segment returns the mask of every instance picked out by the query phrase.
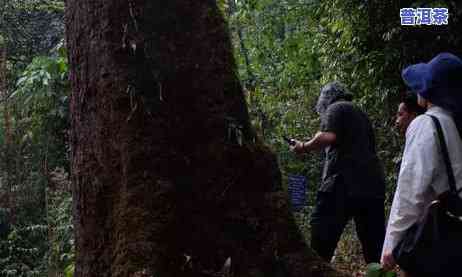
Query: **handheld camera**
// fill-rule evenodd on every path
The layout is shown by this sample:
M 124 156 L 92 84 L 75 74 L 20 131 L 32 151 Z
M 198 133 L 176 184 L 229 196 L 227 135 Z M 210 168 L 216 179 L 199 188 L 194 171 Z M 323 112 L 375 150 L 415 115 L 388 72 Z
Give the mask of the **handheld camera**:
M 294 146 L 296 143 L 297 142 L 293 139 L 289 138 L 285 136 L 282 136 L 285 142 L 286 141 L 290 146 Z

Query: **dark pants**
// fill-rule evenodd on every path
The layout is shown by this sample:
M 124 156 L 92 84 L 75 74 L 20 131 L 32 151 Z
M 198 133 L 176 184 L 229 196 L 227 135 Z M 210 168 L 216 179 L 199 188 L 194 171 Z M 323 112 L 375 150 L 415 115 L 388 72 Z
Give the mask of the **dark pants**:
M 376 262 L 380 262 L 381 252 L 385 235 L 384 199 L 380 198 L 354 197 L 347 197 L 344 193 L 332 192 L 318 192 L 317 201 L 314 211 L 311 218 L 311 247 L 323 258 L 329 262 L 332 257 L 338 242 L 345 227 L 349 220 L 353 219 L 355 222 L 357 234 L 361 243 L 364 256 L 366 263 Z

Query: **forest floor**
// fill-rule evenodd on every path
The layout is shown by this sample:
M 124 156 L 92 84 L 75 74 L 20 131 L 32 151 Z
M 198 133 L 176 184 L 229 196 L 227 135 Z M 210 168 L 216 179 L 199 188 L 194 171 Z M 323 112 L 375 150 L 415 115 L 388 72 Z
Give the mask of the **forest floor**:
M 360 242 L 356 234 L 354 225 L 351 221 L 346 228 L 338 244 L 332 263 L 335 268 L 339 270 L 347 273 L 354 277 L 364 277 L 366 272 L 366 264 L 363 256 Z M 400 274 L 399 270 L 397 273 Z
M 354 222 L 351 219 L 345 228 L 338 244 L 332 260 L 332 265 L 338 270 L 345 272 L 354 277 L 364 277 L 366 272 L 367 265 L 363 257 L 361 245 L 356 233 Z M 309 223 L 311 215 L 313 209 L 313 205 L 307 205 L 302 211 L 293 213 L 300 230 L 308 244 L 310 240 L 310 228 Z M 309 191 L 308 198 L 309 198 L 308 203 L 314 203 L 315 196 L 316 192 Z M 385 206 L 385 213 L 389 215 L 390 200 L 388 199 Z M 387 198 L 391 198 L 389 194 Z
M 364 260 L 362 253 L 361 245 L 357 237 L 353 221 L 350 221 L 346 227 L 337 246 L 332 262 L 332 265 L 339 270 L 347 273 L 354 277 L 361 277 L 365 276 L 366 268 L 367 265 Z M 309 242 L 310 232 L 309 221 L 312 208 L 313 207 L 309 206 L 301 213 L 294 213 L 295 217 L 304 236 L 306 241 Z
M 335 253 L 333 259 L 332 263 L 338 270 L 346 272 L 350 274 L 354 277 L 361 277 L 365 276 L 366 266 L 367 266 L 365 262 L 362 254 L 361 245 L 355 231 L 354 225 L 351 221 L 346 228 L 339 242 Z

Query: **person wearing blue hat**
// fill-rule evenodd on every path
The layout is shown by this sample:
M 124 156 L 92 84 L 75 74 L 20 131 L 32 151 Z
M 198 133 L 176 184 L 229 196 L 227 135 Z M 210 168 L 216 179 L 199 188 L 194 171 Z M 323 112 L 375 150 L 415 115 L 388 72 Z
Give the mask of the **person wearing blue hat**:
M 429 62 L 411 65 L 402 71 L 402 78 L 411 91 L 417 94 L 419 105 L 427 110 L 425 114 L 416 117 L 410 124 L 406 131 L 406 142 L 396 190 L 391 209 L 382 252 L 381 264 L 385 270 L 392 270 L 396 264 L 392 252 L 403 237 L 407 229 L 411 227 L 423 214 L 425 208 L 440 195 L 449 189 L 447 176 L 436 129 L 431 116 L 436 117 L 441 124 L 446 143 L 449 151 L 449 156 L 456 181 L 456 188 L 462 188 L 462 141 L 458 131 L 459 119 L 462 112 L 462 61 L 455 55 L 448 53 L 440 53 Z M 410 271 L 411 276 L 419 276 L 414 272 Z

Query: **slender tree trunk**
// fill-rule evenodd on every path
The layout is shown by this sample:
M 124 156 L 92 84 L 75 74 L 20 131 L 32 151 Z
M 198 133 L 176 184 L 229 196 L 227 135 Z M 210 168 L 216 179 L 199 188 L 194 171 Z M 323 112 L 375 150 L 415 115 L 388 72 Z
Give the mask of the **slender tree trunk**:
M 236 29 L 236 30 L 238 37 L 240 49 L 243 56 L 246 67 L 247 75 L 250 82 L 248 83 L 250 83 L 247 88 L 251 90 L 253 90 L 255 86 L 255 83 L 256 79 L 254 74 L 251 68 L 250 59 L 247 48 L 244 41 L 244 36 L 242 28 L 238 23 Z M 229 15 L 230 17 L 234 14 L 236 13 L 237 9 L 235 0 L 228 0 L 229 11 Z
M 304 243 L 291 216 L 285 194 L 279 190 L 281 179 L 275 156 L 255 138 L 251 129 L 242 90 L 236 75 L 230 42 L 224 22 L 214 1 L 180 0 L 160 1 L 146 0 L 112 1 L 68 0 L 66 22 L 73 93 L 71 98 L 72 132 L 71 137 L 73 194 L 77 252 L 75 276 L 176 276 L 294 276 L 341 276 L 320 260 Z
M 47 225 L 47 235 L 49 252 L 51 253 L 53 250 L 52 248 L 55 241 L 56 233 L 55 225 L 51 218 L 49 213 L 51 209 L 49 204 L 52 204 L 52 198 L 50 198 L 50 194 L 52 196 L 55 191 L 55 186 L 52 181 L 49 168 L 48 161 L 49 137 L 48 138 L 45 147 L 44 151 L 42 153 L 43 159 L 41 162 L 41 174 L 45 179 L 45 186 L 43 187 L 45 209 L 45 218 Z M 60 277 L 60 273 L 58 271 L 57 264 L 60 262 L 56 260 L 55 255 L 49 255 L 47 263 L 47 277 Z
M 3 185 L 2 183 L 4 197 L 2 197 L 2 205 L 4 208 L 11 209 L 13 208 L 13 202 L 11 189 L 12 177 L 12 165 L 15 165 L 10 161 L 12 161 L 11 152 L 12 154 L 11 133 L 11 124 L 8 100 L 7 68 L 6 66 L 7 60 L 7 49 L 3 41 L 0 41 L 0 96 L 3 107 L 4 140 L 3 159 L 4 159 L 3 164 Z M 8 214 L 9 220 L 11 220 L 11 213 Z M 2 40 L 1 35 L 0 40 Z

